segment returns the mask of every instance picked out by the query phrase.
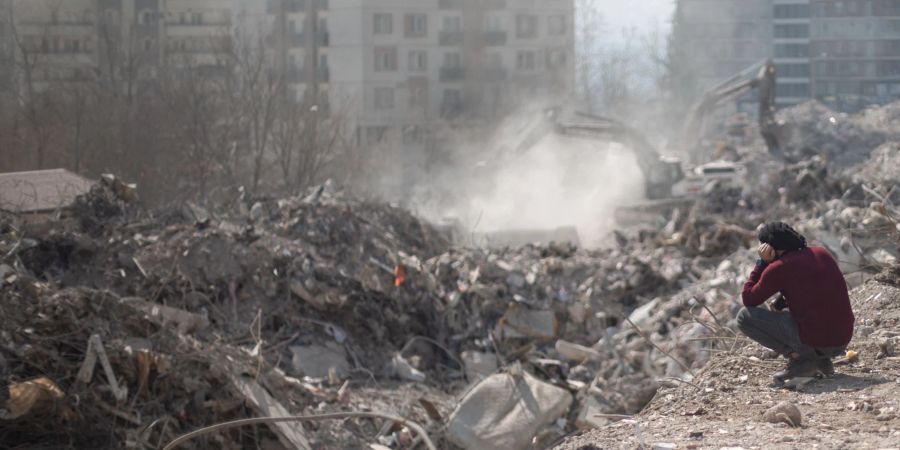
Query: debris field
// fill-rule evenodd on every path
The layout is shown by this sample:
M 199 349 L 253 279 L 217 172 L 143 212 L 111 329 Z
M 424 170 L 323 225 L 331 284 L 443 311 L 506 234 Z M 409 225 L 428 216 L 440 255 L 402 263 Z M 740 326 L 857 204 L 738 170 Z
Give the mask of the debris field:
M 604 248 L 586 249 L 558 242 L 495 249 L 455 247 L 450 234 L 391 204 L 356 198 L 329 182 L 289 199 L 239 197 L 230 204 L 203 207 L 191 203 L 154 210 L 140 208 L 137 190 L 112 176 L 104 176 L 64 214 L 68 226 L 40 227 L 21 215 L 0 211 L 0 442 L 8 448 L 162 448 L 190 431 L 238 419 L 305 417 L 294 420 L 266 421 L 211 431 L 179 444 L 179 448 L 270 449 L 550 448 L 562 442 L 565 448 L 647 447 L 677 428 L 652 428 L 673 415 L 704 419 L 728 407 L 752 415 L 787 399 L 799 404 L 805 433 L 832 423 L 810 416 L 806 405 L 830 394 L 847 403 L 841 413 L 885 415 L 883 444 L 898 438 L 897 405 L 840 389 L 872 389 L 895 398 L 900 386 L 887 365 L 900 351 L 898 322 L 877 322 L 879 309 L 868 306 L 882 290 L 883 309 L 898 308 L 889 284 L 900 285 L 900 188 L 900 141 L 893 132 L 896 104 L 845 117 L 812 103 L 781 113 L 794 129 L 783 159 L 773 158 L 757 140 L 735 141 L 736 158 L 748 167 L 748 181 L 738 188 L 710 184 L 695 203 L 660 213 L 656 220 L 616 231 Z M 755 262 L 755 227 L 768 220 L 784 220 L 835 255 L 853 288 L 858 315 L 859 361 L 846 365 L 858 384 L 837 378 L 788 395 L 772 391 L 745 405 L 730 394 L 746 385 L 759 385 L 777 361 L 764 359 L 733 330 L 732 318 L 741 305 L 736 295 Z M 697 427 L 695 436 L 672 434 L 671 442 L 726 445 L 746 423 Z M 884 383 L 865 383 L 872 372 L 883 373 Z M 788 426 L 754 422 L 757 431 Z M 773 417 L 788 417 L 793 411 L 775 411 Z

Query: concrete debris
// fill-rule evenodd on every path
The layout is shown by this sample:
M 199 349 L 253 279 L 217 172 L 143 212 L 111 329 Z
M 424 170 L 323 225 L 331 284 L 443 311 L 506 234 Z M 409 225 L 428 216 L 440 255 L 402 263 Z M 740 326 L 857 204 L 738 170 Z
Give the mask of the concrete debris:
M 23 419 L 2 439 L 10 446 L 122 447 L 128 443 L 151 448 L 196 428 L 221 421 L 266 414 L 289 415 L 356 410 L 404 411 L 431 433 L 464 448 L 525 448 L 581 429 L 596 428 L 642 410 L 662 382 L 686 386 L 713 353 L 732 343 L 721 339 L 741 305 L 736 295 L 754 263 L 755 227 L 774 218 L 790 222 L 814 244 L 827 247 L 860 284 L 871 278 L 900 285 L 900 200 L 894 171 L 899 137 L 890 132 L 892 112 L 867 111 L 862 117 L 836 115 L 814 104 L 784 111 L 783 116 L 798 123 L 784 162 L 749 144 L 738 148 L 734 156 L 757 182 L 746 186 L 706 185 L 699 199 L 652 213 L 656 219 L 614 231 L 608 244 L 595 249 L 578 248 L 570 242 L 514 247 L 454 247 L 450 230 L 435 228 L 400 207 L 352 197 L 331 182 L 289 198 L 250 198 L 245 194 L 225 205 L 186 203 L 150 212 L 139 207 L 136 187 L 107 176 L 71 205 L 78 226 L 28 232 L 21 217 L 0 210 L 0 374 L 16 387 Z M 411 433 L 400 424 L 355 420 L 304 427 L 283 425 L 259 428 L 257 439 L 252 433 L 221 434 L 216 442 L 223 448 L 255 448 L 261 440 L 286 447 L 364 448 L 373 444 L 400 449 Z M 112 379 L 77 375 L 80 367 L 103 365 L 92 336 L 101 341 Z M 900 343 L 885 335 L 879 357 L 894 358 Z M 73 418 L 69 427 L 52 426 L 63 416 Z M 41 380 L 42 392 L 20 380 Z M 409 401 L 427 398 L 427 407 Z M 834 157 L 852 143 L 854 150 Z
M 498 359 L 495 354 L 475 351 L 465 351 L 461 353 L 460 357 L 465 366 L 466 378 L 471 382 L 476 382 L 495 373 L 499 369 Z
M 773 423 L 780 423 L 784 422 L 793 427 L 800 427 L 802 424 L 802 415 L 799 409 L 794 403 L 787 401 L 783 401 L 765 411 L 763 419 L 768 422 Z
M 296 346 L 290 347 L 292 354 L 291 366 L 295 374 L 315 378 L 326 378 L 331 374 L 335 374 L 339 377 L 343 378 L 349 373 L 350 369 L 346 353 L 343 347 L 336 343 L 329 342 L 323 345 Z
M 452 443 L 468 450 L 495 448 L 527 448 L 542 427 L 553 423 L 566 412 L 572 401 L 572 396 L 566 390 L 556 387 L 514 367 L 510 373 L 495 374 L 482 381 L 463 397 L 459 405 L 449 418 L 447 436 Z

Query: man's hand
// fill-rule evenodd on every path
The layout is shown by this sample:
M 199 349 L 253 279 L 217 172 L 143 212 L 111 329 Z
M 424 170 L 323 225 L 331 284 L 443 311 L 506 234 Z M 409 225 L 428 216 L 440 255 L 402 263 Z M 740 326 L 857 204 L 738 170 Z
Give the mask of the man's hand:
M 769 263 L 774 260 L 777 255 L 775 249 L 771 245 L 763 243 L 758 248 L 758 254 L 761 260 L 765 262 L 765 263 Z

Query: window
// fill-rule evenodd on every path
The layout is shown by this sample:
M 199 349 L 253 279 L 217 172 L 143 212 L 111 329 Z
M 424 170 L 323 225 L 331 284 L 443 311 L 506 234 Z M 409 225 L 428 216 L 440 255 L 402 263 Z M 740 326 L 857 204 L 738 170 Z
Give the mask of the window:
M 567 58 L 565 50 L 559 49 L 553 49 L 548 52 L 547 57 L 547 64 L 548 68 L 561 68 L 566 66 Z
M 374 87 L 374 106 L 376 110 L 394 109 L 394 88 L 390 87 Z
M 777 19 L 800 18 L 809 18 L 810 16 L 808 4 L 789 4 L 785 5 L 774 5 L 774 17 Z
M 144 10 L 140 13 L 139 18 L 139 25 L 151 25 L 155 23 L 155 14 L 151 11 Z
M 808 78 L 810 73 L 809 66 L 808 64 L 780 64 L 776 66 L 776 73 L 779 78 Z
M 384 140 L 387 134 L 388 128 L 384 126 L 369 126 L 365 128 L 365 136 L 364 138 L 367 145 L 373 145 L 378 143 Z
M 550 16 L 548 19 L 548 34 L 552 36 L 557 36 L 564 35 L 566 31 L 566 23 L 565 16 L 561 15 L 557 15 L 555 16 Z
M 520 38 L 533 38 L 537 36 L 537 16 L 520 14 L 516 18 L 516 35 Z
M 490 15 L 485 18 L 485 27 L 486 31 L 505 31 L 506 29 L 504 17 L 496 15 Z
M 423 50 L 411 50 L 408 54 L 408 70 L 411 72 L 423 72 L 427 70 L 427 52 Z
M 405 28 L 404 37 L 425 37 L 427 34 L 427 15 L 423 14 L 406 14 L 404 18 Z
M 462 62 L 460 53 L 454 52 L 450 53 L 446 53 L 444 56 L 444 62 L 443 67 L 448 68 L 458 68 L 462 67 Z
M 409 126 L 404 126 L 402 130 L 402 138 L 403 144 L 419 144 L 425 142 L 425 130 L 420 126 L 411 125 Z
M 458 32 L 462 31 L 462 18 L 458 16 L 447 16 L 443 18 L 442 27 L 442 31 L 451 32 Z
M 198 25 L 203 24 L 203 17 L 202 13 L 191 13 L 191 24 Z
M 373 17 L 373 30 L 374 34 L 393 34 L 393 18 L 392 14 L 388 13 L 376 13 Z
M 376 47 L 374 50 L 374 70 L 378 72 L 397 71 L 397 49 L 394 47 Z
M 794 58 L 799 57 L 809 57 L 809 44 L 775 44 L 775 56 L 778 57 Z
M 776 87 L 776 95 L 781 98 L 784 97 L 809 97 L 809 84 L 804 83 L 802 84 L 785 84 L 779 83 Z
M 531 51 L 518 51 L 517 54 L 517 69 L 522 70 L 535 70 L 535 52 Z
M 147 52 L 151 51 L 152 49 L 152 40 L 148 38 L 144 40 L 144 51 Z

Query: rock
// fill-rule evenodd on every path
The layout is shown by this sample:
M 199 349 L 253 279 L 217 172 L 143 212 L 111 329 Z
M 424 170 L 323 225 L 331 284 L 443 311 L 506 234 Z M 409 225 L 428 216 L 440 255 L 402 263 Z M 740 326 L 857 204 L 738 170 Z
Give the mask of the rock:
M 557 340 L 555 347 L 557 352 L 570 361 L 581 362 L 590 360 L 593 361 L 598 361 L 602 358 L 601 354 L 592 348 L 576 344 L 562 340 Z
M 800 410 L 794 403 L 788 401 L 784 401 L 768 409 L 764 414 L 764 419 L 770 423 L 778 423 L 783 422 L 787 423 L 793 427 L 797 427 L 801 426 L 802 420 L 802 416 Z
M 393 357 L 391 364 L 391 371 L 393 375 L 401 379 L 414 382 L 424 382 L 427 377 L 424 373 L 415 368 L 404 358 L 398 354 Z
M 515 366 L 510 373 L 494 374 L 479 383 L 463 397 L 458 406 L 449 419 L 447 427 L 447 437 L 450 442 L 467 450 L 488 449 L 514 449 L 529 448 L 533 437 L 545 426 L 552 424 L 567 411 L 573 400 L 572 395 L 567 391 L 540 380 L 523 371 L 520 366 Z
M 558 325 L 553 312 L 548 310 L 534 310 L 515 305 L 506 312 L 498 325 L 499 331 L 499 335 L 505 338 L 535 338 L 545 340 L 555 338 Z
M 677 448 L 677 444 L 673 443 L 655 443 L 651 446 L 652 450 L 673 450 Z
M 467 379 L 471 382 L 476 382 L 491 375 L 497 371 L 498 367 L 498 359 L 496 355 L 492 353 L 488 353 L 473 351 L 466 351 L 461 353 L 461 359 L 464 364 Z
M 596 428 L 600 428 L 604 426 L 609 422 L 606 418 L 597 415 L 604 413 L 603 406 L 594 396 L 588 396 L 584 401 L 575 423 L 576 427 L 582 430 Z
M 302 375 L 314 378 L 323 378 L 328 377 L 332 367 L 338 377 L 343 377 L 349 373 L 350 367 L 346 357 L 346 352 L 343 347 L 336 343 L 329 342 L 324 345 L 294 346 L 289 349 L 293 352 L 292 364 L 292 368 L 297 375 Z
M 639 327 L 643 326 L 650 318 L 654 310 L 661 300 L 657 298 L 641 306 L 636 309 L 630 314 L 629 318 L 633 323 Z

